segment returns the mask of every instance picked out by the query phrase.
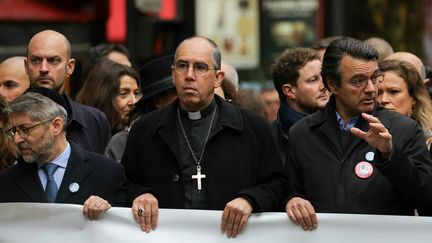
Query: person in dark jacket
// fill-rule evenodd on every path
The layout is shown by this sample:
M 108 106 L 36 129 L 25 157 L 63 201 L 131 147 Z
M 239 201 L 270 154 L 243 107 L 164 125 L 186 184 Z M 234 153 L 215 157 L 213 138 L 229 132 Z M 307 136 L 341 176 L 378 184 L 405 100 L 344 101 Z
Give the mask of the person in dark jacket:
M 27 48 L 27 55 L 25 61 L 25 67 L 32 87 L 43 87 L 54 90 L 62 95 L 68 116 L 68 121 L 65 125 L 67 131 L 66 135 L 68 139 L 77 143 L 86 150 L 103 154 L 111 136 L 111 129 L 105 114 L 93 107 L 80 104 L 72 100 L 65 92 L 65 81 L 71 77 L 75 67 L 75 59 L 71 57 L 71 47 L 69 42 L 65 36 L 58 32 L 51 30 L 44 30 L 34 35 L 29 42 Z
M 11 128 L 7 130 L 7 134 L 12 138 L 18 146 L 21 156 L 17 163 L 0 173 L 0 202 L 31 202 L 54 203 L 68 203 L 84 205 L 83 212 L 90 219 L 95 219 L 102 213 L 110 208 L 112 204 L 118 206 L 128 206 L 124 168 L 118 163 L 109 159 L 102 155 L 85 151 L 78 145 L 66 139 L 65 132 L 65 125 L 67 117 L 66 110 L 61 106 L 49 98 L 35 92 L 28 92 L 13 101 L 10 105 L 10 122 Z
M 377 84 L 384 79 L 377 65 L 378 53 L 374 48 L 360 41 L 350 38 L 341 38 L 331 43 L 325 52 L 322 70 L 323 80 L 332 93 L 330 100 L 324 109 L 310 115 L 293 126 L 290 131 L 289 157 L 287 161 L 287 169 L 294 193 L 286 198 L 286 211 L 291 220 L 307 229 L 314 229 L 317 225 L 316 213 L 352 213 L 398 215 L 414 215 L 414 208 L 423 208 L 432 205 L 432 162 L 425 143 L 425 138 L 419 125 L 413 120 L 397 113 L 380 108 L 376 102 Z
M 105 154 L 108 157 L 120 162 L 124 152 L 131 125 L 136 121 L 146 114 L 155 110 L 163 108 L 178 98 L 175 87 L 172 80 L 171 69 L 173 57 L 172 55 L 167 55 L 152 60 L 148 62 L 140 68 L 140 83 L 143 93 L 142 98 L 135 104 L 135 108 L 130 112 L 127 121 L 127 127 L 113 136 L 110 141 L 106 149 Z
M 323 83 L 321 76 L 321 63 L 318 53 L 312 49 L 299 47 L 285 50 L 276 61 L 272 69 L 273 82 L 275 87 L 278 92 L 281 105 L 279 109 L 277 118 L 273 123 L 273 129 L 278 142 L 279 153 L 285 165 L 286 154 L 288 143 L 288 134 L 290 127 L 309 114 L 314 112 L 324 107 L 329 99 L 329 94 Z
M 280 206 L 280 197 L 286 184 L 281 161 L 278 155 L 275 143 L 271 135 L 271 128 L 267 121 L 249 112 L 236 107 L 214 94 L 214 89 L 220 85 L 224 75 L 220 69 L 221 55 L 218 47 L 212 40 L 202 37 L 191 37 L 180 43 L 176 51 L 172 71 L 172 75 L 179 99 L 164 108 L 145 115 L 132 126 L 122 161 L 128 177 L 130 200 L 133 200 L 132 213 L 142 230 L 149 232 L 157 226 L 158 208 L 179 208 L 224 210 L 221 222 L 221 229 L 229 237 L 235 237 L 244 227 L 251 213 L 278 210 Z

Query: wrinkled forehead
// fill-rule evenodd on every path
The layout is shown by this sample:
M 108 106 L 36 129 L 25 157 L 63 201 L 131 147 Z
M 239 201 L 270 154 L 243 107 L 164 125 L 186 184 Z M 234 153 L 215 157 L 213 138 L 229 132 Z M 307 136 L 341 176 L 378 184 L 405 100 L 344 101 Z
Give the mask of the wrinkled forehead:
M 203 62 L 208 63 L 208 64 L 212 62 L 213 54 L 213 49 L 211 45 L 205 40 L 200 38 L 197 38 L 189 40 L 182 42 L 177 49 L 175 60 L 176 61 L 183 60 L 181 61 L 196 62 Z
M 379 70 L 378 64 L 376 60 L 368 60 L 356 58 L 347 55 L 342 58 L 340 68 L 341 76 L 345 78 L 349 78 L 353 76 L 365 76 L 369 77 Z

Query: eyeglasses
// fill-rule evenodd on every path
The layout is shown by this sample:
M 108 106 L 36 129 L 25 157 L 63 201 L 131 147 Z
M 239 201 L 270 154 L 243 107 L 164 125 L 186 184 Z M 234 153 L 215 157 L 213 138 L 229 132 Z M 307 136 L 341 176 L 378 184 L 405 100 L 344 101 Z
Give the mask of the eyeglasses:
M 384 73 L 377 73 L 372 76 L 373 77 L 369 77 L 361 76 L 352 78 L 349 82 L 354 86 L 357 88 L 364 88 L 367 84 L 369 80 L 370 79 L 375 86 L 378 83 L 383 81 L 384 77 Z
M 29 127 L 21 126 L 17 127 L 13 127 L 5 131 L 6 135 L 10 138 L 14 138 L 14 137 L 17 132 L 20 136 L 20 137 L 24 138 L 28 137 L 31 129 L 35 128 L 40 125 L 44 124 L 48 122 L 50 122 L 54 119 L 51 119 L 46 121 L 38 123 L 34 125 Z
M 174 66 L 175 70 L 180 73 L 183 74 L 187 73 L 188 70 L 191 65 L 194 73 L 199 76 L 203 76 L 210 70 L 220 70 L 218 69 L 210 69 L 206 63 L 196 62 L 198 63 L 190 64 L 190 66 L 187 62 L 183 61 L 179 61 L 174 64 Z

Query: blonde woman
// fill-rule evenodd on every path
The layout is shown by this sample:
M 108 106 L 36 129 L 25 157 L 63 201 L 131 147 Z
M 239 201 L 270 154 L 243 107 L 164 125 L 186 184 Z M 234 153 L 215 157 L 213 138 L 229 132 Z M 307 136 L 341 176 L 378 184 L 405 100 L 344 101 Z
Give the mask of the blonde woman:
M 380 105 L 385 108 L 400 113 L 413 119 L 419 123 L 423 130 L 426 138 L 426 142 L 429 149 L 432 143 L 432 103 L 428 92 L 419 73 L 413 65 L 407 62 L 394 60 L 387 60 L 379 63 L 380 70 L 384 73 L 384 78 L 382 82 L 378 84 L 378 95 L 377 100 Z

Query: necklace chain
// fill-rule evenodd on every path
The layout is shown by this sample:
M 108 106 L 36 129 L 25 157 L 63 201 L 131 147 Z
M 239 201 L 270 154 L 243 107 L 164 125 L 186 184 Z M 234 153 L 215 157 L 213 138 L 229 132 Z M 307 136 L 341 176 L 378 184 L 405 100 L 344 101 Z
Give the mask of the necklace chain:
M 211 131 L 215 116 L 217 108 L 217 106 L 216 106 L 212 114 L 212 115 L 207 135 L 203 144 L 202 151 L 199 160 L 197 160 L 195 153 L 191 145 L 184 128 L 180 115 L 179 108 L 177 111 L 180 127 L 182 131 L 184 137 L 190 151 L 197 166 L 199 168 L 205 151 L 205 148 L 207 144 Z

